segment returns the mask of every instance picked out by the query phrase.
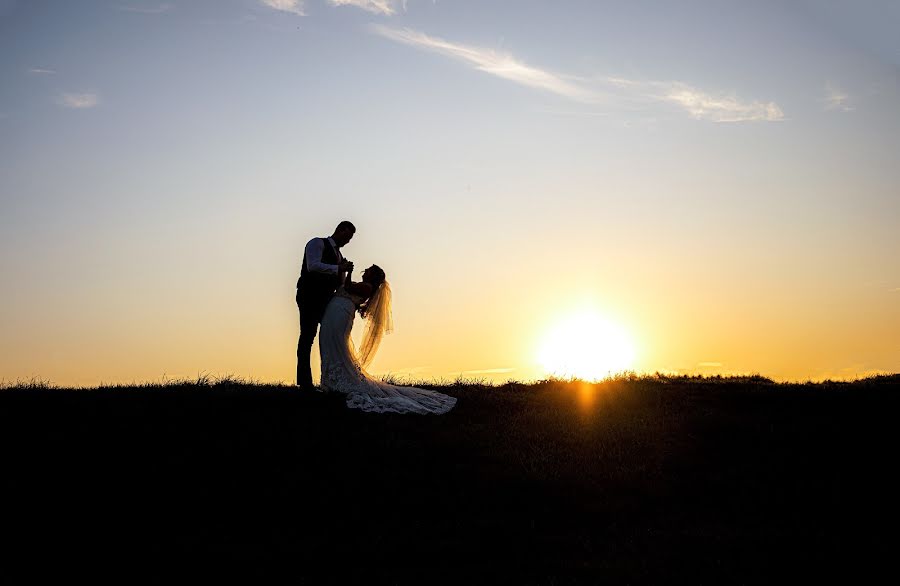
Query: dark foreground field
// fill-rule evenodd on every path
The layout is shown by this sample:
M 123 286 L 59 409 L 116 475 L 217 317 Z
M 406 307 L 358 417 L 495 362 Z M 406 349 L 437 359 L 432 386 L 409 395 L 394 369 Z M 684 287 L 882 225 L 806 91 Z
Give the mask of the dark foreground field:
M 553 382 L 490 388 L 454 384 L 441 389 L 459 398 L 458 408 L 444 417 L 375 415 L 346 410 L 339 398 L 301 394 L 291 388 L 228 383 L 83 390 L 8 388 L 0 391 L 0 451 L 4 549 L 0 577 L 82 577 L 203 581 L 225 577 L 294 583 L 443 583 L 588 584 L 611 582 L 767 583 L 786 580 L 863 579 L 884 568 L 896 575 L 897 422 L 900 404 L 900 375 L 845 384 L 779 385 L 760 379 L 636 379 L 592 385 Z

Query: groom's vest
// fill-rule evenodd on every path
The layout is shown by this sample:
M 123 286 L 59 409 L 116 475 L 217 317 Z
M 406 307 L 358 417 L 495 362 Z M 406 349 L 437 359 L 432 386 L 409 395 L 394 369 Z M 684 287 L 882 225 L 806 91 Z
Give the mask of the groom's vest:
M 297 283 L 298 297 L 309 303 L 324 306 L 340 284 L 340 276 L 336 275 L 308 271 L 306 253 L 304 252 L 300 276 Z M 321 263 L 338 265 L 337 255 L 332 245 L 324 237 Z

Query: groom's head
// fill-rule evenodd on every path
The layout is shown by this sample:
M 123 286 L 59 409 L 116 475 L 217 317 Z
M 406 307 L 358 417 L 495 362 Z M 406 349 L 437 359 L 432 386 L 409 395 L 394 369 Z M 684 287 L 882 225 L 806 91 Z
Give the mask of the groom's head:
M 338 247 L 341 247 L 347 244 L 352 238 L 356 230 L 355 226 L 349 221 L 341 221 L 336 228 L 332 237 Z

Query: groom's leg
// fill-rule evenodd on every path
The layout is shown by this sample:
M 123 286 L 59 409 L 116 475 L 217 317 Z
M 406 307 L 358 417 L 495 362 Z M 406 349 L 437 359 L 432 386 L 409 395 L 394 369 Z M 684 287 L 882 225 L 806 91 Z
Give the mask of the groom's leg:
M 303 388 L 312 388 L 313 384 L 310 361 L 311 355 L 311 349 L 318 329 L 319 321 L 315 311 L 310 308 L 300 307 L 300 333 L 297 350 L 297 385 Z

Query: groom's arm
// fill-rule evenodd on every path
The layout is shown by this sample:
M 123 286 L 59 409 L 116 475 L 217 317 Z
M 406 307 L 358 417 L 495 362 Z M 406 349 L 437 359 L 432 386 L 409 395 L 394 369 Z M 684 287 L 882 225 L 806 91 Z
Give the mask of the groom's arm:
M 339 274 L 339 266 L 335 264 L 328 264 L 322 262 L 323 249 L 324 245 L 323 240 L 319 238 L 314 238 L 307 243 L 305 251 L 307 265 L 307 269 L 311 272 L 323 273 L 337 275 Z

